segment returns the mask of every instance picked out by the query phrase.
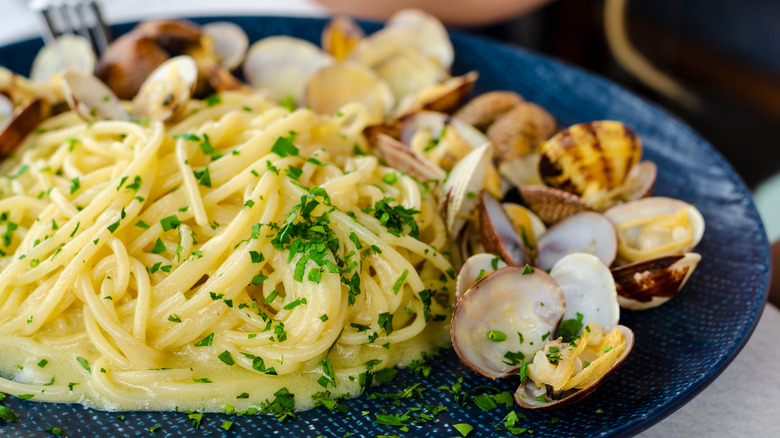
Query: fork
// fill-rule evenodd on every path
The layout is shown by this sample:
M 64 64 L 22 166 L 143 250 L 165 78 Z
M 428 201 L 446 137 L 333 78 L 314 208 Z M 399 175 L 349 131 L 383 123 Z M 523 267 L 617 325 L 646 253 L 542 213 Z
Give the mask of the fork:
M 32 0 L 30 4 L 31 9 L 38 13 L 46 28 L 42 35 L 46 44 L 51 43 L 57 36 L 65 34 L 78 34 L 90 41 L 98 57 L 107 49 L 110 38 L 110 31 L 105 22 L 99 2 L 95 0 Z

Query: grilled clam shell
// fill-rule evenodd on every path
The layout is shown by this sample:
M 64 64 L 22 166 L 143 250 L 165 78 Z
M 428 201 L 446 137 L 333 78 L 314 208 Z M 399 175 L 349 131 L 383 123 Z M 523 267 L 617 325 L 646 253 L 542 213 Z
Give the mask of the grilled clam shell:
M 545 142 L 541 149 L 541 158 L 539 168 L 542 179 L 546 185 L 581 196 L 585 200 L 601 191 L 609 191 L 623 184 L 629 172 L 638 161 L 642 153 L 642 145 L 638 135 L 624 124 L 616 121 L 596 121 L 574 125 L 561 131 Z

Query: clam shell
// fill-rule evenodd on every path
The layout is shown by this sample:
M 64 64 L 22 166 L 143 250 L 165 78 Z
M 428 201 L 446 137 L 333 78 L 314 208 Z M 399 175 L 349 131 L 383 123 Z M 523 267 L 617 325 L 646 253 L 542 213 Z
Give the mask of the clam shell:
M 195 44 L 199 44 L 203 31 L 199 25 L 191 21 L 178 19 L 163 19 L 159 20 L 146 20 L 137 25 L 135 29 L 142 34 L 154 40 L 159 46 L 172 53 L 181 53 L 189 46 Z
M 525 185 L 527 186 L 519 186 L 518 190 L 523 200 L 529 207 L 534 212 L 548 225 L 554 224 L 576 213 L 593 210 L 593 207 L 574 194 L 561 190 L 543 186 Z
M 517 93 L 510 91 L 494 91 L 481 94 L 471 100 L 453 114 L 454 116 L 482 131 L 486 131 L 493 122 L 516 106 L 524 102 L 522 96 Z
M 703 236 L 705 225 L 704 219 L 699 210 L 684 201 L 665 197 L 649 197 L 619 205 L 608 210 L 604 213 L 616 226 L 620 243 L 618 250 L 618 264 L 625 264 L 663 256 L 681 254 L 691 251 L 700 241 Z M 677 245 L 670 245 L 669 239 L 674 237 L 675 230 L 669 230 L 665 227 L 653 232 L 648 231 L 643 238 L 640 232 L 644 225 L 652 225 L 652 217 L 658 215 L 667 215 L 684 210 L 692 227 L 690 236 L 683 236 L 682 241 Z M 631 222 L 641 221 L 631 227 Z M 641 218 L 647 218 L 648 222 L 642 222 Z M 659 249 L 664 245 L 669 245 L 663 250 Z
M 355 50 L 356 53 L 365 52 L 384 52 L 383 46 L 395 46 L 399 45 L 413 47 L 419 50 L 431 59 L 436 61 L 444 70 L 449 70 L 454 58 L 454 51 L 447 32 L 441 22 L 433 16 L 420 10 L 406 9 L 398 12 L 389 18 L 385 27 L 367 38 L 363 39 Z
M 165 121 L 174 117 L 182 110 L 191 97 L 198 75 L 197 65 L 191 57 L 184 55 L 169 59 L 159 67 L 145 80 L 133 101 L 133 115 L 137 118 L 151 118 L 157 120 Z
M 661 257 L 656 259 L 638 262 L 612 269 L 612 275 L 617 285 L 618 299 L 621 307 L 634 310 L 643 310 L 659 306 L 669 300 L 681 290 L 701 259 L 700 255 L 696 253 L 683 254 Z
M 48 82 L 57 75 L 69 70 L 90 74 L 95 70 L 96 59 L 90 42 L 83 37 L 71 34 L 65 34 L 58 37 L 51 43 L 43 47 L 36 56 L 32 65 L 30 77 L 35 82 Z
M 508 266 L 500 257 L 494 254 L 483 253 L 479 253 L 468 258 L 460 269 L 457 277 L 455 294 L 456 302 L 462 298 L 472 285 L 486 276 L 491 274 L 497 270 Z
M 376 122 L 381 122 L 396 102 L 388 85 L 372 71 L 365 66 L 355 63 L 345 62 L 327 66 L 311 74 L 307 80 L 303 97 L 304 104 L 310 106 L 312 110 L 321 114 L 334 114 L 347 103 L 358 102 L 363 103 Z
M 595 382 L 586 388 L 578 390 L 566 391 L 559 400 L 553 400 L 548 397 L 544 388 L 538 388 L 532 380 L 528 378 L 523 381 L 515 393 L 514 398 L 517 404 L 522 407 L 528 409 L 546 409 L 563 407 L 580 400 L 597 389 L 605 380 L 610 375 L 621 365 L 632 349 L 634 344 L 634 334 L 632 330 L 622 325 L 616 326 L 621 330 L 626 340 L 626 345 L 622 354 L 615 364 L 610 368 Z M 605 332 L 610 331 L 616 327 L 604 327 Z M 538 401 L 537 397 L 541 397 L 544 401 Z
M 9 97 L 4 94 L 0 93 L 0 127 L 4 127 L 6 121 L 10 119 L 12 115 L 14 110 L 14 106 L 13 102 Z
M 88 121 L 112 119 L 113 120 L 130 120 L 130 115 L 121 102 L 107 85 L 94 76 L 75 71 L 67 71 L 63 76 L 63 86 L 66 100 L 70 108 L 76 112 L 84 119 Z
M 479 206 L 482 242 L 487 252 L 499 254 L 507 264 L 515 266 L 522 266 L 531 261 L 522 240 L 500 202 L 486 190 L 481 190 Z
M 228 22 L 213 22 L 207 24 L 202 27 L 203 32 L 210 38 L 213 44 L 213 51 L 218 61 L 219 65 L 230 71 L 235 70 L 243 61 L 246 55 L 248 47 L 248 37 L 242 28 L 234 23 Z
M 606 265 L 611 265 L 617 252 L 618 241 L 616 231 L 611 221 L 601 214 L 593 212 L 582 212 L 571 216 L 554 225 L 538 238 L 537 255 L 535 265 L 544 270 L 550 270 L 560 259 L 569 254 L 582 252 L 594 255 Z
M 306 84 L 310 75 L 324 67 L 334 64 L 334 58 L 324 52 L 317 46 L 304 40 L 283 36 L 276 36 L 262 39 L 251 45 L 247 54 L 243 68 L 245 78 L 254 88 L 262 89 L 275 99 L 280 101 L 286 98 L 292 98 L 300 106 Z
M 506 362 L 505 355 L 509 352 L 519 352 L 528 359 L 538 350 L 547 336 L 555 331 L 565 311 L 564 297 L 559 285 L 547 274 L 537 268 L 533 273 L 524 275 L 522 267 L 507 267 L 498 270 L 473 285 L 455 307 L 451 325 L 451 337 L 454 349 L 463 363 L 478 373 L 490 379 L 498 379 L 514 373 L 519 367 Z M 491 342 L 486 335 L 492 330 L 498 330 L 507 335 L 504 342 Z M 522 335 L 522 342 L 517 332 Z
M 530 254 L 535 254 L 538 237 L 546 232 L 546 227 L 541 219 L 532 211 L 522 205 L 506 202 L 501 204 L 520 237 L 521 236 L 524 245 Z
M 528 102 L 522 102 L 498 118 L 487 130 L 486 134 L 495 147 L 494 156 L 498 162 L 509 161 L 537 151 L 539 145 L 555 133 L 557 126 L 555 120 L 549 112 L 539 105 Z
M 472 71 L 463 76 L 450 78 L 438 84 L 422 89 L 417 93 L 406 97 L 400 101 L 393 114 L 393 118 L 401 118 L 422 110 L 428 110 L 446 113 L 452 113 L 468 95 L 471 91 L 478 78 L 478 72 Z
M 439 82 L 446 80 L 449 76 L 440 66 L 426 57 L 418 50 L 412 47 L 400 46 L 397 50 L 381 61 L 373 64 L 371 68 L 390 85 L 396 100 L 400 101 L 407 96 L 414 95 L 429 87 L 435 86 Z
M 638 162 L 642 152 L 641 142 L 637 134 L 622 123 L 614 121 L 595 121 L 574 125 L 561 131 L 551 138 L 541 147 L 540 174 L 546 185 L 580 195 L 587 201 L 588 197 L 603 190 L 609 191 L 623 184 L 631 168 Z
M 341 61 L 345 60 L 363 38 L 365 34 L 362 28 L 353 20 L 347 16 L 342 15 L 333 17 L 325 27 L 321 37 L 321 45 L 324 51 L 333 56 L 336 60 Z
M 562 289 L 566 300 L 566 312 L 563 317 L 564 320 L 577 319 L 579 313 L 583 315 L 582 320 L 585 325 L 595 322 L 604 327 L 618 325 L 620 314 L 620 309 L 614 278 L 608 267 L 603 262 L 593 255 L 584 253 L 574 253 L 561 258 L 553 267 L 550 274 Z
M 129 100 L 135 96 L 146 78 L 157 68 L 170 58 L 168 53 L 164 50 L 151 38 L 138 31 L 132 31 L 116 39 L 108 48 L 99 61 L 95 71 L 96 76 L 102 80 L 120 99 Z
M 27 103 L 16 108 L 11 115 L 0 127 L 0 157 L 5 157 L 11 154 L 15 151 L 25 138 L 46 116 L 49 110 L 48 105 L 42 98 L 35 98 Z
M 492 146 L 488 143 L 473 150 L 457 163 L 443 184 L 439 200 L 440 210 L 444 219 L 446 228 L 450 236 L 458 236 L 465 223 L 470 219 L 477 205 L 478 199 L 477 195 L 482 187 L 486 172 L 490 164 L 490 159 L 492 152 Z
M 401 141 L 409 145 L 411 149 L 427 158 L 432 162 L 446 170 L 451 170 L 458 161 L 475 148 L 487 142 L 487 138 L 480 132 L 471 126 L 446 114 L 430 111 L 421 111 L 404 119 L 401 132 Z
M 402 143 L 384 134 L 379 133 L 377 137 L 376 145 L 376 150 L 380 157 L 384 159 L 388 166 L 395 168 L 408 174 L 414 177 L 420 181 L 429 181 L 434 180 L 443 181 L 447 175 L 442 169 L 410 149 Z

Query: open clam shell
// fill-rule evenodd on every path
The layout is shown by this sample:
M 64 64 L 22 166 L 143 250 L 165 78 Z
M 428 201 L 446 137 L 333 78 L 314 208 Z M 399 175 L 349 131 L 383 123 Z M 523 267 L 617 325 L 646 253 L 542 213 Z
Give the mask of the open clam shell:
M 608 332 L 615 328 L 620 329 L 623 336 L 625 338 L 626 344 L 616 362 L 609 368 L 599 372 L 600 376 L 586 387 L 581 389 L 573 389 L 564 392 L 554 399 L 544 387 L 540 388 L 529 378 L 525 379 L 520 385 L 514 395 L 515 400 L 519 406 L 528 409 L 542 409 L 559 408 L 575 402 L 581 399 L 596 390 L 605 380 L 610 375 L 621 365 L 632 349 L 634 344 L 634 334 L 632 330 L 622 325 L 610 327 L 605 327 L 604 332 Z
M 517 93 L 510 91 L 493 91 L 480 94 L 471 100 L 454 113 L 454 116 L 482 131 L 486 131 L 491 124 L 518 105 L 524 102 L 522 96 Z
M 321 45 L 324 51 L 333 56 L 336 60 L 341 61 L 345 60 L 355 48 L 365 35 L 364 31 L 354 20 L 347 16 L 342 15 L 333 17 L 325 27 L 321 37 Z
M 565 191 L 549 187 L 538 185 L 520 185 L 518 190 L 525 203 L 548 225 L 554 224 L 574 214 L 586 211 L 590 211 L 594 208 L 578 196 Z
M 458 303 L 453 314 L 451 326 L 451 337 L 454 349 L 463 363 L 478 373 L 490 379 L 497 379 L 515 373 L 525 359 L 532 357 L 549 335 L 555 331 L 565 311 L 565 300 L 560 287 L 548 274 L 538 269 L 526 274 L 522 267 L 507 267 L 498 270 L 475 283 Z
M 618 241 L 615 228 L 611 221 L 601 214 L 593 212 L 581 212 L 567 218 L 548 229 L 538 240 L 537 253 L 535 265 L 544 270 L 552 269 L 555 264 L 566 255 L 574 253 L 586 253 L 594 255 L 606 265 L 611 265 L 615 258 L 617 251 Z
M 112 90 L 95 76 L 75 71 L 67 71 L 63 76 L 63 87 L 66 100 L 70 108 L 76 112 L 84 119 L 88 121 L 112 119 L 113 120 L 130 120 L 130 115 L 122 103 Z
M 542 220 L 532 211 L 522 205 L 506 202 L 501 205 L 521 238 L 525 247 L 529 254 L 535 255 L 538 237 L 545 233 L 547 229 Z
M 603 214 L 614 223 L 618 233 L 619 244 L 618 249 L 618 264 L 624 264 L 666 256 L 689 252 L 697 245 L 703 236 L 705 225 L 703 217 L 697 209 L 684 201 L 665 197 L 649 197 L 619 205 L 608 210 Z
M 427 87 L 412 95 L 407 96 L 403 100 L 399 102 L 393 113 L 393 118 L 401 118 L 419 111 L 427 110 L 448 113 L 454 112 L 471 91 L 478 78 L 478 74 L 475 70 L 462 76 L 450 78 L 440 83 Z
M 501 116 L 487 129 L 486 134 L 495 147 L 494 154 L 494 161 L 501 175 L 518 186 L 541 180 L 538 170 L 538 146 L 556 132 L 557 125 L 552 115 L 539 105 L 528 102 L 522 102 Z M 532 163 L 536 164 L 536 168 L 526 169 L 531 166 L 522 164 L 529 161 L 528 155 L 534 156 Z
M 134 97 L 147 77 L 157 68 L 170 58 L 167 52 L 152 38 L 135 29 L 120 37 L 112 43 L 101 57 L 95 71 L 96 76 L 109 86 L 120 99 L 130 100 Z
M 310 106 L 313 111 L 323 114 L 334 114 L 347 103 L 360 102 L 366 107 L 376 123 L 382 121 L 393 106 L 395 101 L 388 85 L 371 70 L 364 66 L 356 63 L 344 62 L 327 66 L 311 74 L 307 80 L 303 97 L 304 104 Z
M 278 101 L 290 98 L 300 105 L 309 75 L 335 62 L 334 58 L 323 51 L 315 45 L 305 40 L 284 36 L 276 36 L 262 39 L 251 45 L 248 51 L 243 68 L 245 78 L 254 88 L 263 90 Z
M 643 310 L 659 306 L 669 300 L 681 290 L 701 259 L 700 255 L 696 253 L 688 253 L 661 257 L 656 259 L 638 262 L 612 269 L 612 275 L 617 286 L 618 299 L 621 307 L 634 310 Z
M 521 236 L 517 231 L 503 207 L 496 198 L 491 195 L 487 190 L 481 190 L 479 200 L 479 205 L 482 242 L 486 251 L 500 255 L 507 264 L 515 266 L 521 266 L 530 262 L 529 251 L 525 246 Z
M 387 46 L 403 46 L 414 47 L 436 62 L 443 70 L 449 70 L 454 58 L 454 51 L 447 32 L 443 25 L 436 17 L 419 10 L 407 9 L 398 12 L 389 18 L 385 27 L 364 39 L 360 43 L 355 49 L 355 53 L 371 52 L 385 52 Z
M 9 97 L 4 94 L 0 93 L 0 127 L 4 127 L 6 121 L 10 119 L 13 114 L 14 108 L 13 101 Z
M 56 75 L 69 70 L 90 74 L 95 70 L 96 58 L 90 42 L 83 37 L 71 34 L 66 34 L 58 37 L 51 43 L 43 47 L 35 57 L 31 70 L 30 78 L 37 82 L 49 82 Z
M 450 236 L 458 236 L 462 228 L 471 217 L 477 205 L 478 199 L 477 195 L 482 187 L 486 172 L 490 164 L 490 159 L 492 152 L 492 146 L 488 142 L 472 151 L 456 164 L 443 184 L 439 201 L 440 210 L 444 219 L 446 228 Z
M 446 114 L 430 111 L 421 111 L 404 119 L 401 132 L 401 141 L 409 145 L 411 149 L 427 158 L 432 162 L 447 170 L 451 170 L 458 161 L 475 148 L 487 142 L 487 137 L 471 126 Z
M 137 118 L 148 118 L 163 121 L 173 118 L 185 107 L 191 96 L 198 78 L 198 69 L 194 60 L 190 56 L 182 55 L 169 60 L 153 71 L 144 82 L 133 101 L 133 115 Z
M 31 133 L 36 126 L 45 118 L 49 110 L 47 102 L 41 98 L 36 98 L 16 108 L 11 114 L 0 126 L 0 157 L 5 157 L 13 153 L 22 142 L 27 135 Z
M 446 176 L 445 171 L 410 149 L 402 143 L 387 135 L 381 133 L 378 134 L 375 146 L 380 157 L 384 159 L 389 166 L 402 171 L 416 178 L 421 181 L 443 181 Z
M 573 319 L 578 319 L 578 314 L 582 315 L 582 321 L 586 324 L 594 322 L 604 327 L 618 324 L 620 315 L 620 309 L 617 292 L 613 276 L 608 267 L 603 262 L 593 255 L 584 253 L 574 253 L 561 258 L 553 267 L 550 274 L 562 289 L 566 300 L 566 312 L 563 317 L 564 320 Z
M 480 253 L 472 256 L 467 259 L 459 271 L 456 282 L 456 290 L 455 292 L 456 302 L 460 300 L 471 287 L 478 281 L 497 270 L 508 266 L 498 255 L 486 253 Z
M 641 142 L 637 134 L 622 123 L 615 121 L 595 121 L 574 125 L 561 131 L 545 142 L 541 148 L 540 173 L 545 184 L 583 197 L 585 201 L 591 196 L 603 191 L 609 191 L 623 184 L 631 168 L 638 162 L 642 152 Z
M 234 23 L 228 22 L 213 22 L 207 24 L 202 27 L 202 31 L 211 39 L 213 51 L 219 65 L 230 71 L 235 70 L 243 61 L 247 52 L 248 46 L 248 37 L 242 28 Z

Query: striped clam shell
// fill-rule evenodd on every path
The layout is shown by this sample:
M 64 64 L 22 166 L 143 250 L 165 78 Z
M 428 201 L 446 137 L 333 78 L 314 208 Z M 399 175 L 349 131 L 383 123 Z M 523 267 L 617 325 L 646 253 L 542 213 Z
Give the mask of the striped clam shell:
M 524 201 L 534 213 L 535 213 L 548 225 L 554 224 L 567 217 L 579 212 L 594 210 L 592 206 L 577 196 L 565 191 L 553 188 L 542 186 L 520 186 L 518 190 Z
M 580 195 L 588 196 L 602 190 L 611 190 L 623 184 L 629 172 L 640 159 L 642 152 L 641 141 L 636 133 L 622 123 L 615 121 L 596 121 L 574 125 L 561 131 L 551 138 L 541 147 L 540 174 L 546 185 Z

